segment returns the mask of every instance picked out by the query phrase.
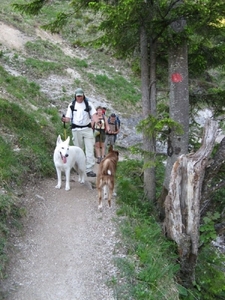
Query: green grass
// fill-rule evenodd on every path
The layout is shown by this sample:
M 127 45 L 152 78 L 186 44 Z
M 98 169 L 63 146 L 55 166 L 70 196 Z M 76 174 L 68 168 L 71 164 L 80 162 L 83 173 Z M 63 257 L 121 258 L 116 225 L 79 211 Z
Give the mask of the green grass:
M 34 58 L 42 58 L 42 60 L 49 60 L 54 61 L 52 60 L 57 60 L 60 58 L 65 60 L 67 58 L 68 61 L 68 57 L 66 57 L 61 49 L 57 46 L 48 41 L 47 41 L 39 39 L 34 41 L 29 41 L 25 44 L 25 48 L 28 55 Z
M 53 171 L 52 161 L 49 158 L 54 148 L 53 140 L 49 138 L 54 134 L 56 138 L 56 134 L 47 124 L 44 126 L 39 124 L 32 115 L 25 112 L 21 107 L 16 104 L 0 98 L 0 123 L 2 128 L 10 128 L 10 131 L 14 133 L 14 137 L 12 141 L 1 138 L 1 144 L 2 158 L 4 157 L 4 153 L 7 153 L 8 162 L 1 158 L 0 163 L 3 170 L 12 165 L 14 170 L 18 168 L 19 174 L 9 174 L 11 181 L 13 177 L 17 178 L 15 183 L 18 184 L 24 176 L 26 177 L 29 173 L 35 171 L 36 175 L 51 175 Z M 13 151 L 13 148 L 18 148 L 22 151 Z M 1 184 L 7 178 L 3 176 Z M 4 171 L 5 175 L 11 171 Z
M 28 58 L 27 60 L 26 58 L 25 65 L 27 70 L 32 76 L 34 72 L 37 78 L 47 76 L 51 74 L 63 74 L 64 70 L 63 64 L 54 62 L 49 62 L 43 61 L 39 59 Z
M 6 71 L 4 69 L 1 65 L 0 67 L 0 84 L 2 89 L 6 90 L 6 91 L 10 98 L 12 102 L 25 105 L 25 104 L 29 102 L 35 105 L 41 106 L 46 104 L 46 100 L 40 91 L 40 86 L 34 82 L 30 82 L 25 78 L 27 77 L 19 76 L 15 76 L 11 75 Z M 27 108 L 29 111 L 29 104 Z
M 179 288 L 175 281 L 175 277 L 179 269 L 179 265 L 176 262 L 177 257 L 176 252 L 176 248 L 173 242 L 169 241 L 163 236 L 161 227 L 155 218 L 155 210 L 145 198 L 143 191 L 142 162 L 133 160 L 128 160 L 119 163 L 117 174 L 117 201 L 119 205 L 118 215 L 119 225 L 123 243 L 121 247 L 126 249 L 126 257 L 116 259 L 116 264 L 119 269 L 120 277 L 116 283 L 114 281 L 114 288 L 117 299 L 170 299 L 172 300 L 179 299 Z
M 105 94 L 107 99 L 110 99 L 112 104 L 117 107 L 124 108 L 119 110 L 123 111 L 121 112 L 126 111 L 127 107 L 127 105 L 132 105 L 134 108 L 136 104 L 140 102 L 141 95 L 140 94 L 131 82 L 128 82 L 124 77 L 113 74 L 112 73 L 110 78 L 106 75 L 95 75 L 91 73 L 88 73 L 88 77 L 89 81 Z

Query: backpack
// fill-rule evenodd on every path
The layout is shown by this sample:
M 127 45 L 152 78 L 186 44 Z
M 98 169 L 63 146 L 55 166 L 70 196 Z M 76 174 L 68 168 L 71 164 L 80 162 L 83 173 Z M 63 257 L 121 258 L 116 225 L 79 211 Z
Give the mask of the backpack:
M 84 97 L 84 100 L 86 108 L 85 107 L 84 111 L 88 112 L 89 116 L 90 120 L 91 118 L 90 112 L 91 108 L 88 103 L 88 98 Z M 76 111 L 75 107 L 76 99 L 76 97 L 72 102 L 71 106 L 70 106 L 72 113 L 71 124 L 73 121 L 73 112 Z
M 120 128 L 120 120 L 118 116 L 116 114 L 116 123 L 118 123 L 118 127 Z

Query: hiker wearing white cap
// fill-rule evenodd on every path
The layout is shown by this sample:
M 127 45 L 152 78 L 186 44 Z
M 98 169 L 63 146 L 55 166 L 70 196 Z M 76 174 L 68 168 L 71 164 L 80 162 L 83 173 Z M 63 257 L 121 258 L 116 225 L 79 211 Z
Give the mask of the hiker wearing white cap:
M 94 149 L 94 138 L 91 123 L 92 119 L 95 123 L 97 120 L 96 110 L 95 108 L 91 101 L 90 101 L 85 97 L 84 92 L 80 87 L 75 90 L 75 99 L 69 104 L 67 109 L 66 116 L 62 118 L 62 122 L 70 122 L 72 131 L 74 145 L 79 147 L 83 149 L 86 155 L 86 173 L 88 177 L 96 177 L 96 175 L 92 169 L 95 164 Z

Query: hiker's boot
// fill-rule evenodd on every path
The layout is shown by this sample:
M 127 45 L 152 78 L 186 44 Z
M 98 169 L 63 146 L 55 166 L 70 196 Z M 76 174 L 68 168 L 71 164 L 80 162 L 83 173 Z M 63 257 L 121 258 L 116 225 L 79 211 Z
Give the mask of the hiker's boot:
M 87 177 L 96 177 L 96 173 L 95 173 L 92 171 L 86 173 Z
M 101 157 L 98 157 L 97 160 L 97 164 L 100 164 L 101 160 Z

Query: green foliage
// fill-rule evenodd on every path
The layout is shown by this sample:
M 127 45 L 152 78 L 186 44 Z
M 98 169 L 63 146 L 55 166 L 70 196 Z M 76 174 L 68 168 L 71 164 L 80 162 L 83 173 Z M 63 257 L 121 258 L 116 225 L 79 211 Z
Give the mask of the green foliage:
M 212 199 L 213 210 L 219 211 L 223 211 L 225 203 L 225 188 L 220 188 L 213 194 Z M 216 185 L 219 183 L 217 182 L 222 182 L 224 179 L 224 175 L 225 169 L 224 171 L 224 166 L 222 166 L 221 170 L 216 177 L 214 185 Z
M 187 299 L 202 299 L 207 300 L 216 299 L 221 300 L 225 298 L 225 289 L 224 272 L 224 268 L 225 258 L 223 254 L 215 250 L 215 248 L 210 245 L 207 247 L 203 247 L 200 251 L 198 257 L 198 263 L 196 269 L 196 289 L 191 292 L 196 296 L 194 297 L 184 298 Z
M 168 137 L 169 132 L 172 130 L 178 135 L 182 135 L 183 134 L 183 130 L 181 125 L 169 118 L 159 119 L 151 115 L 148 116 L 148 117 L 140 121 L 137 127 L 138 132 L 143 132 L 145 135 L 150 137 L 155 136 L 155 137 L 159 134 L 164 137 Z
M 25 13 L 29 15 L 36 15 L 40 12 L 41 8 L 45 5 L 46 1 L 47 0 L 35 0 L 31 2 L 26 4 L 20 4 L 16 3 L 12 4 L 12 7 L 16 10 L 20 11 L 21 13 Z
M 48 30 L 52 32 L 53 33 L 59 33 L 61 31 L 62 27 L 66 25 L 68 22 L 68 20 L 71 15 L 72 14 L 67 14 L 63 12 L 58 12 L 54 21 L 48 24 L 42 26 L 42 27 L 44 30 Z
M 217 235 L 215 229 L 215 221 L 216 221 L 220 218 L 220 214 L 217 212 L 213 213 L 209 212 L 208 211 L 205 217 L 203 217 L 203 223 L 200 227 L 200 233 L 201 231 L 200 239 L 201 243 L 205 243 L 209 244 L 212 240 L 216 239 Z

